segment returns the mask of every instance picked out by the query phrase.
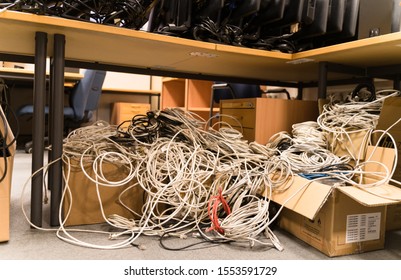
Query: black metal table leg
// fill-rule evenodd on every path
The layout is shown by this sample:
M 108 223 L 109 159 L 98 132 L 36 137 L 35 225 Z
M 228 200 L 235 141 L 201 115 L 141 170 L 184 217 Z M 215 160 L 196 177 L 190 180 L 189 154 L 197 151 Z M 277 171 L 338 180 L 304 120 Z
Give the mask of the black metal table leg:
M 52 75 L 51 79 L 52 83 L 50 110 L 51 126 L 49 129 L 49 138 L 51 147 L 51 151 L 49 160 L 53 162 L 54 161 L 61 158 L 62 154 L 63 144 L 64 110 L 64 76 L 65 54 L 65 36 L 60 34 L 54 34 L 54 55 L 52 59 Z M 59 226 L 59 214 L 62 191 L 62 161 L 58 160 L 49 167 L 49 186 L 51 190 L 51 203 L 50 222 L 51 226 Z
M 46 67 L 47 45 L 47 34 L 43 32 L 37 32 L 35 38 L 35 67 L 34 78 L 33 101 L 34 108 L 33 113 L 32 154 L 32 173 L 35 174 L 32 178 L 31 185 L 31 222 L 36 226 L 40 227 L 42 223 L 43 175 L 43 171 L 41 170 L 43 167 L 44 142 L 45 128 L 45 111 L 46 89 Z
M 318 87 L 318 98 L 324 99 L 326 98 L 327 90 L 327 82 L 328 76 L 327 78 L 328 72 L 328 66 L 327 62 L 319 62 L 319 68 Z

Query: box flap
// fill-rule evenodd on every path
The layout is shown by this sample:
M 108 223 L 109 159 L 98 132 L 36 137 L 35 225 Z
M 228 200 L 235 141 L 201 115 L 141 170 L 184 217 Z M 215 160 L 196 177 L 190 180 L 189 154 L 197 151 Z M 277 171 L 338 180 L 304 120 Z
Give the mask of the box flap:
M 293 176 L 293 181 L 289 182 L 281 187 L 279 189 L 284 189 L 288 187 L 288 189 L 282 192 L 276 190 L 272 195 L 271 199 L 275 202 L 304 216 L 310 219 L 314 219 L 315 216 L 324 204 L 329 196 L 333 189 L 331 186 L 320 183 L 316 181 L 311 181 L 299 176 Z
M 361 204 L 369 207 L 387 205 L 401 203 L 401 189 L 391 185 L 385 184 L 387 185 L 383 185 L 376 187 L 371 187 L 363 189 L 356 187 L 352 186 L 348 187 L 338 187 L 338 191 L 339 190 Z
M 383 106 L 381 110 L 380 115 L 377 126 L 376 128 L 385 130 L 387 129 L 397 121 L 401 118 L 401 98 L 399 97 L 389 97 L 384 100 Z M 401 123 L 399 123 L 389 131 L 392 132 L 392 130 L 401 131 Z
M 364 166 L 364 170 L 368 172 L 380 172 L 385 170 L 378 164 L 374 164 L 374 162 L 379 162 L 386 166 L 390 171 L 391 171 L 395 163 L 396 152 L 395 149 L 391 148 L 376 147 L 372 146 L 368 146 L 367 148 L 365 162 L 372 162 L 372 164 L 367 164 Z
M 378 130 L 386 130 L 390 128 L 389 132 L 394 139 L 396 143 L 398 150 L 398 157 L 401 158 L 401 121 L 397 125 L 393 125 L 401 118 L 401 97 L 388 97 L 384 102 L 376 128 Z M 396 168 L 397 171 L 394 174 L 393 179 L 401 181 L 401 160 L 398 160 Z M 385 137 L 380 140 L 380 145 L 388 147 L 393 145 L 392 141 Z M 373 140 L 377 142 L 381 134 L 375 133 L 373 136 Z

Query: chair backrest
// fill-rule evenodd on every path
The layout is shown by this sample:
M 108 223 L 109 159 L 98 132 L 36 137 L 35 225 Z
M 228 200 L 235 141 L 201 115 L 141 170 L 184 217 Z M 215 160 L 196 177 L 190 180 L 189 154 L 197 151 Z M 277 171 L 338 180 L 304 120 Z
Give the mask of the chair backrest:
M 74 116 L 75 120 L 81 120 L 85 117 L 86 113 L 93 111 L 97 109 L 101 94 L 104 81 L 106 75 L 106 71 L 94 70 L 89 69 L 85 71 L 84 76 L 78 83 L 73 90 L 70 97 L 70 106 L 74 112 Z
M 261 97 L 262 92 L 259 85 L 253 84 L 230 83 L 219 82 L 215 82 L 213 89 L 213 99 L 217 104 L 220 100 L 227 99 L 250 98 L 257 97 Z

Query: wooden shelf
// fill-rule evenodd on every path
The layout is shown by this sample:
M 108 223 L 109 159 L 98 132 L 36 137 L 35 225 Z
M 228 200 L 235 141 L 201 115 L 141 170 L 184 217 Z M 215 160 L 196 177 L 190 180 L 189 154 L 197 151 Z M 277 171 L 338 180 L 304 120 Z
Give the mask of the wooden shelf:
M 182 107 L 186 110 L 193 112 L 201 116 L 202 118 L 207 119 L 209 118 L 210 109 L 211 87 L 213 82 L 211 81 L 199 80 L 166 78 L 162 80 L 162 92 L 161 94 L 162 104 L 161 108 L 174 107 Z M 216 107 L 214 111 L 218 112 L 218 107 L 216 103 Z
M 34 72 L 33 70 L 27 69 L 12 68 L 4 67 L 0 67 L 0 75 L 15 76 L 15 77 L 28 78 L 33 78 Z M 66 81 L 77 81 L 83 78 L 83 74 L 79 73 L 64 72 L 64 77 Z M 45 73 L 48 75 L 49 77 L 49 73 Z
M 132 67 L 138 69 L 167 73 L 174 77 L 189 75 L 197 76 L 201 79 L 210 79 L 212 76 L 215 80 L 229 78 L 240 80 L 307 82 L 318 80 L 319 62 L 323 61 L 361 67 L 372 67 L 397 64 L 401 64 L 401 33 L 398 32 L 293 54 L 260 50 L 203 42 L 117 27 L 61 18 L 10 11 L 5 11 L 0 16 L 0 29 L 5 40 L 0 41 L 0 54 L 11 54 L 29 56 L 34 56 L 34 40 L 35 32 L 42 31 L 49 34 L 49 47 L 53 39 L 51 35 L 59 33 L 66 35 L 66 61 L 75 61 L 89 63 L 97 63 L 111 66 Z M 342 78 L 343 75 L 330 73 L 329 79 Z M 48 48 L 50 55 L 52 50 Z
M 114 88 L 102 87 L 102 91 L 104 92 L 119 93 L 135 94 L 140 95 L 153 95 L 157 96 L 160 95 L 160 91 L 151 90 L 147 90 L 129 89 L 124 89 Z

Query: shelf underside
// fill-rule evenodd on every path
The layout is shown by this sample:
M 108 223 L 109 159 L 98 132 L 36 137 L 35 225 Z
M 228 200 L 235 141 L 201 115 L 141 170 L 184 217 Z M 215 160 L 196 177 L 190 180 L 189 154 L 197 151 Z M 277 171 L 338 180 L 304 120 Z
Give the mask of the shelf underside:
M 154 73 L 167 74 L 173 77 L 186 75 L 190 77 L 222 79 L 227 78 L 239 80 L 249 80 L 291 82 L 314 82 L 318 80 L 319 65 L 322 61 L 360 67 L 362 68 L 401 64 L 401 33 L 394 33 L 294 54 L 289 54 L 202 42 L 116 27 L 59 18 L 9 11 L 0 14 L 0 28 L 3 38 L 0 42 L 0 54 L 33 57 L 35 44 L 35 32 L 42 31 L 48 33 L 48 54 L 52 56 L 52 34 L 65 34 L 66 42 L 65 54 L 67 61 L 81 62 L 109 66 L 132 68 L 132 72 Z M 330 73 L 328 79 L 340 79 L 350 77 L 349 75 Z

